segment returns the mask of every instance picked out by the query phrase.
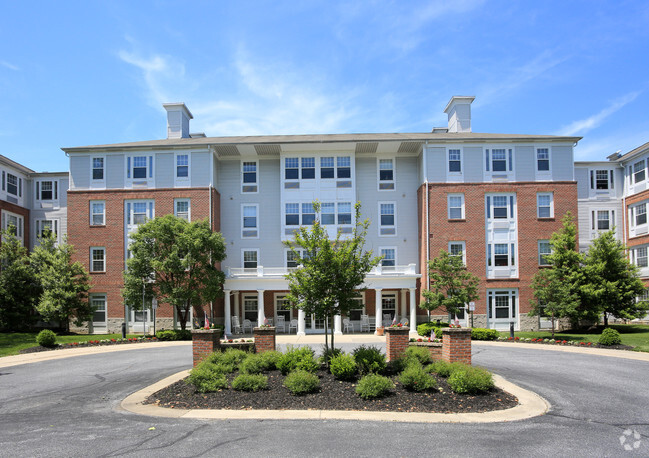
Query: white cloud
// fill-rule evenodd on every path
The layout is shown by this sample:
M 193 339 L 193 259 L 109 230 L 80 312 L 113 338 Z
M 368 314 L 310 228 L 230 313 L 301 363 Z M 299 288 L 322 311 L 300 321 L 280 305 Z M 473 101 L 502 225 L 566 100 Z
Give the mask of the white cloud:
M 597 127 L 607 118 L 628 104 L 634 101 L 639 96 L 641 92 L 637 91 L 625 95 L 613 101 L 610 105 L 599 112 L 585 119 L 575 121 L 560 130 L 558 135 L 570 136 L 575 135 L 581 135 L 590 130 Z
M 19 67 L 8 62 L 3 60 L 0 60 L 0 65 L 8 69 L 15 71 L 20 71 L 20 69 Z

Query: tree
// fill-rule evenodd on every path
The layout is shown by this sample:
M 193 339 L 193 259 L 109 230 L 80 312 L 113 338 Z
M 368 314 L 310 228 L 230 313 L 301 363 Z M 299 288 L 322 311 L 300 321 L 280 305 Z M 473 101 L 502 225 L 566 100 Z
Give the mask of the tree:
M 182 329 L 184 330 L 192 308 L 204 305 L 223 295 L 222 286 L 226 276 L 214 265 L 225 259 L 225 243 L 221 234 L 212 230 L 207 221 L 188 222 L 171 214 L 159 218 L 155 218 L 139 226 L 137 231 L 131 237 L 132 241 L 129 247 L 132 257 L 127 260 L 127 268 L 124 274 L 124 284 L 123 297 L 128 305 L 137 309 L 146 307 L 143 303 L 143 289 L 146 303 L 154 297 L 160 302 L 169 304 L 175 308 Z
M 645 288 L 639 277 L 637 267 L 630 263 L 625 252 L 626 248 L 621 241 L 615 239 L 613 230 L 600 234 L 592 243 L 585 258 L 585 274 L 586 282 L 583 288 L 584 298 L 588 301 L 589 305 L 604 315 L 604 325 L 608 326 L 608 314 L 618 318 L 632 319 L 642 317 L 646 314 L 649 304 L 643 301 L 637 302 L 636 298 L 644 293 Z
M 544 256 L 550 267 L 542 269 L 533 276 L 532 287 L 535 296 L 529 316 L 550 316 L 552 321 L 552 333 L 554 337 L 554 320 L 558 318 L 568 318 L 574 323 L 583 318 L 596 318 L 596 313 L 585 307 L 582 301 L 582 287 L 584 283 L 584 275 L 582 267 L 583 257 L 577 250 L 577 229 L 571 213 L 567 212 L 562 219 L 563 228 L 552 234 L 550 241 L 551 254 Z
M 429 261 L 428 265 L 431 289 L 422 291 L 425 301 L 420 303 L 420 308 L 430 311 L 443 307 L 450 315 L 456 315 L 460 309 L 470 302 L 479 299 L 477 289 L 480 279 L 466 269 L 461 256 L 452 256 L 446 251 L 442 249 L 437 257 Z
M 317 218 L 310 227 L 301 226 L 294 236 L 294 240 L 285 242 L 294 255 L 300 267 L 287 275 L 290 291 L 287 298 L 292 307 L 303 310 L 307 314 L 313 314 L 319 319 L 325 319 L 325 349 L 329 350 L 329 331 L 331 330 L 331 349 L 335 348 L 332 324 L 336 315 L 348 314 L 350 310 L 358 307 L 356 300 L 359 296 L 357 291 L 371 269 L 380 262 L 381 257 L 373 257 L 372 251 L 365 251 L 364 247 L 369 221 L 360 219 L 360 204 L 355 204 L 355 222 L 351 235 L 345 236 L 339 231 L 335 239 L 330 241 L 327 230 Z M 316 201 L 312 204 L 317 215 L 320 211 L 320 203 Z
M 71 260 L 74 250 L 65 240 L 58 244 L 53 234 L 48 231 L 39 238 L 40 245 L 35 248 L 30 257 L 35 276 L 42 289 L 42 293 L 36 305 L 36 309 L 45 321 L 58 320 L 69 330 L 69 323 L 72 318 L 77 326 L 81 326 L 84 321 L 90 321 L 93 311 L 88 301 L 88 291 L 90 287 L 90 278 L 82 264 Z
M 28 251 L 12 232 L 11 228 L 2 232 L 2 241 L 0 245 L 0 330 L 7 331 L 12 331 L 29 328 L 33 319 L 34 305 L 41 292 L 40 286 L 34 275 L 34 271 L 30 265 Z

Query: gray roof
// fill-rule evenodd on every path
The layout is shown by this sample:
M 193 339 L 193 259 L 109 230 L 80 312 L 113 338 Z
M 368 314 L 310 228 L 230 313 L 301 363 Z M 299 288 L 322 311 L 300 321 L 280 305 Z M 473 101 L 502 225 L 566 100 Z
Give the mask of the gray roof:
M 35 171 L 23 165 L 18 163 L 7 157 L 3 155 L 0 155 L 0 163 L 1 163 L 19 170 L 23 173 L 27 175 L 35 173 Z
M 618 160 L 619 161 L 624 161 L 630 159 L 636 155 L 644 152 L 648 150 L 649 150 L 649 142 L 646 143 L 621 156 Z

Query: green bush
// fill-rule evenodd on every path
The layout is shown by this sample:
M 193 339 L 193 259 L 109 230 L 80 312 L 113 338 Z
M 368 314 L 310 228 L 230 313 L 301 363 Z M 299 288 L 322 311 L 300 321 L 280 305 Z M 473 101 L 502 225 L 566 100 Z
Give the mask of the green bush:
M 319 367 L 319 365 L 315 359 L 313 351 L 309 346 L 295 348 L 290 346 L 287 351 L 278 358 L 276 364 L 277 368 L 285 375 L 295 370 L 300 369 L 310 372 L 315 372 Z
M 336 379 L 343 380 L 351 380 L 355 378 L 358 369 L 355 358 L 351 355 L 345 354 L 343 353 L 331 358 L 330 363 L 330 371 Z
M 239 391 L 243 391 L 256 392 L 268 388 L 268 377 L 264 375 L 258 374 L 241 374 L 233 379 L 232 384 L 232 388 Z
M 394 383 L 389 378 L 374 374 L 369 374 L 360 379 L 356 387 L 356 393 L 364 399 L 372 399 L 385 396 L 389 391 L 395 387 Z
M 316 375 L 304 370 L 299 369 L 289 373 L 284 382 L 284 386 L 290 390 L 293 395 L 300 395 L 316 392 L 320 387 L 320 380 Z
M 156 333 L 156 338 L 160 341 L 191 341 L 192 337 L 191 330 L 162 330 L 157 332 Z
M 195 387 L 197 391 L 202 393 L 218 391 L 227 388 L 228 384 L 224 373 L 215 365 L 204 361 L 191 370 L 187 383 L 191 383 Z
M 423 365 L 428 364 L 431 360 L 430 353 L 427 347 L 409 346 L 405 352 L 405 357 L 409 359 L 414 359 L 418 361 Z
M 273 350 L 274 351 L 266 351 L 259 354 L 260 359 L 261 358 L 264 369 L 262 370 L 269 371 L 277 369 L 277 360 L 281 357 L 281 353 Z
M 451 363 L 441 360 L 437 360 L 424 368 L 425 371 L 431 373 L 435 373 L 441 377 L 446 378 L 450 376 L 455 370 L 464 366 L 460 363 Z
M 472 340 L 481 340 L 485 341 L 490 340 L 496 340 L 500 335 L 498 331 L 494 329 L 478 328 L 472 328 L 471 332 L 471 336 Z
M 249 354 L 239 365 L 239 370 L 244 373 L 255 374 L 268 371 L 275 369 L 277 360 L 281 354 L 279 352 L 271 351 L 254 354 Z
M 342 349 L 338 348 L 326 348 L 323 344 L 322 349 L 322 354 L 319 359 L 320 362 L 323 363 L 327 364 L 334 357 L 339 355 L 343 353 Z
M 494 384 L 492 374 L 485 369 L 473 367 L 468 365 L 462 365 L 465 367 L 459 367 L 454 370 L 448 378 L 447 381 L 453 392 L 460 394 L 477 394 L 486 392 L 493 388 Z
M 48 329 L 43 329 L 45 330 L 40 331 L 36 338 L 36 342 L 41 346 L 50 348 L 56 346 L 56 334 L 52 331 Z
M 609 346 L 622 344 L 621 337 L 620 333 L 616 330 L 611 328 L 605 328 L 597 341 L 601 345 Z
M 358 367 L 358 371 L 362 374 L 377 373 L 383 371 L 386 367 L 386 363 L 385 356 L 378 347 L 368 346 L 362 345 L 353 350 L 353 355 Z
M 434 330 L 436 337 L 441 338 L 442 332 L 440 328 L 449 327 L 449 323 L 443 322 L 438 326 L 436 322 L 426 322 L 418 325 L 417 328 L 417 333 L 421 336 L 430 337 L 431 333 L 431 330 Z
M 421 365 L 410 364 L 402 372 L 399 378 L 400 383 L 407 389 L 413 391 L 425 391 L 433 389 L 437 387 L 437 382 L 435 378 L 425 371 Z

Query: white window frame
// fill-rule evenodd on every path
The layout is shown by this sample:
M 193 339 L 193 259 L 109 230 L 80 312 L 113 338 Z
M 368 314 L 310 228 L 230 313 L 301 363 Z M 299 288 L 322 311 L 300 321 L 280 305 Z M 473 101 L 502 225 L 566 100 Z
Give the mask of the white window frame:
M 89 200 L 89 213 L 90 217 L 89 224 L 91 226 L 106 226 L 106 204 L 105 200 Z M 93 204 L 103 204 L 103 211 L 100 213 L 93 213 Z M 94 216 L 101 214 L 102 218 L 102 224 L 94 224 Z
M 245 203 L 241 205 L 241 237 L 244 239 L 258 239 L 260 230 L 259 211 L 259 204 Z M 255 208 L 255 227 L 245 227 L 245 208 Z M 254 230 L 256 235 L 245 235 L 245 232 L 251 232 Z
M 191 220 L 191 199 L 189 198 L 175 198 L 174 201 L 174 216 L 185 219 L 179 215 L 184 212 L 178 212 L 178 204 L 181 203 L 187 203 L 187 217 L 186 219 L 189 223 Z
M 643 182 L 647 180 L 646 159 L 641 160 L 636 162 L 631 165 L 632 175 L 632 181 L 634 185 Z M 642 172 L 642 179 L 638 181 L 637 176 Z M 636 166 L 640 164 L 642 167 L 636 170 Z
M 641 269 L 649 267 L 649 247 L 646 245 L 642 246 L 638 246 L 634 247 L 631 251 L 632 253 L 632 257 L 631 262 L 636 266 Z M 639 256 L 640 250 L 644 250 L 644 256 Z M 640 259 L 644 259 L 643 265 L 640 265 Z
M 91 322 L 93 327 L 97 327 L 102 328 L 107 326 L 108 315 L 107 310 L 107 293 L 89 293 L 89 301 L 90 305 L 93 309 L 93 313 Z M 104 321 L 95 321 L 95 316 L 94 314 L 96 310 L 93 308 L 95 307 L 94 300 L 101 300 L 103 299 L 103 305 Z
M 291 228 L 300 226 L 301 218 L 301 203 L 299 202 L 287 202 L 285 203 L 284 204 L 283 221 L 283 225 L 286 227 L 291 227 Z M 287 215 L 297 215 L 298 220 L 298 224 L 286 224 L 286 219 Z M 297 213 L 288 213 L 286 212 L 287 208 L 285 207 L 288 205 L 297 205 Z
M 647 225 L 647 202 L 641 202 L 630 207 L 631 213 L 631 226 L 635 228 L 641 226 Z M 644 215 L 644 222 L 638 223 L 638 218 L 640 215 Z M 644 212 L 640 214 L 639 209 L 644 206 Z
M 291 182 L 299 182 L 301 175 L 301 158 L 299 157 L 289 156 L 291 157 L 284 157 L 284 160 L 282 164 L 282 180 L 286 182 L 286 181 Z M 291 167 L 287 169 L 293 170 L 297 170 L 297 177 L 293 178 L 286 178 L 286 172 L 287 168 L 286 166 L 287 160 L 297 160 L 297 167 Z
M 393 237 L 397 236 L 397 205 L 396 201 L 378 201 L 378 233 L 379 237 Z M 392 205 L 393 211 L 393 225 L 384 225 L 382 221 L 382 205 Z M 395 233 L 391 233 L 381 234 L 385 228 L 388 232 L 393 229 Z
M 132 154 L 125 156 L 124 162 L 125 160 L 126 179 L 125 183 L 129 186 L 135 184 L 140 185 L 153 186 L 155 181 L 155 154 Z M 145 178 L 134 178 L 135 159 L 140 157 L 144 157 L 146 159 L 145 172 Z M 175 155 L 174 158 L 174 170 L 173 175 L 175 178 Z
M 288 263 L 288 256 L 292 254 L 291 250 L 287 248 L 287 249 L 284 250 L 285 254 L 284 255 L 284 266 L 288 269 L 294 269 L 298 267 L 300 266 L 296 263 L 296 266 L 289 266 Z M 295 250 L 300 253 L 301 257 L 303 257 L 304 250 L 300 249 Z
M 449 241 L 448 244 L 448 252 L 450 256 L 457 256 L 452 253 L 452 245 L 457 245 L 461 246 L 462 254 L 461 253 L 462 262 L 466 267 L 466 242 L 464 241 Z
M 191 153 L 187 152 L 174 152 L 174 180 L 176 186 L 186 186 L 190 184 L 191 180 Z M 178 168 L 187 166 L 187 177 L 182 177 L 178 176 Z M 178 159 L 182 156 L 187 156 L 187 165 L 178 165 Z
M 515 193 L 494 193 L 485 195 L 485 203 L 486 217 L 487 221 L 495 222 L 496 221 L 515 221 L 517 217 L 517 197 Z M 506 197 L 506 206 L 507 212 L 505 218 L 496 218 L 494 215 L 494 208 L 502 208 L 501 206 L 495 207 L 494 202 L 496 197 Z
M 601 168 L 597 169 L 589 169 L 590 175 L 590 189 L 600 193 L 608 192 L 614 189 L 614 180 L 613 178 L 614 170 L 605 168 Z M 598 178 L 597 177 L 597 172 L 607 172 L 607 188 L 603 188 L 599 189 L 597 187 Z
M 299 158 L 299 167 L 300 165 L 299 178 L 301 180 L 316 180 L 318 175 L 318 165 L 315 156 L 303 156 Z M 304 178 L 303 176 L 304 170 L 309 170 L 313 169 L 313 178 Z M 313 167 L 308 167 L 304 165 L 304 160 L 313 160 Z
M 37 179 L 34 184 L 35 188 L 35 195 L 36 201 L 45 202 L 54 202 L 58 201 L 58 199 L 60 188 L 58 179 Z M 43 183 L 50 183 L 51 187 L 52 198 L 48 199 L 42 199 L 43 187 Z
M 22 191 L 21 193 L 22 183 L 22 178 L 18 176 L 19 175 L 13 173 L 7 172 L 6 177 L 6 190 L 7 194 L 17 197 L 22 197 Z M 9 192 L 10 178 L 11 177 L 15 178 L 15 184 L 11 185 L 16 187 L 16 193 Z
M 256 265 L 255 269 L 261 265 L 260 262 L 260 249 L 258 248 L 242 248 L 241 251 L 241 264 L 242 268 L 246 268 L 245 265 L 245 253 L 250 252 L 255 252 L 256 254 Z M 247 269 L 253 269 L 252 267 L 248 267 Z
M 335 221 L 338 226 L 351 226 L 354 222 L 354 208 L 351 202 L 336 202 L 336 214 Z M 349 223 L 340 223 L 340 215 L 349 215 Z M 340 205 L 345 205 L 349 206 L 349 212 L 341 212 Z M 396 216 L 396 205 L 395 207 L 395 218 Z M 395 226 L 396 224 L 396 218 L 395 220 Z
M 106 155 L 91 155 L 90 158 L 90 180 L 92 184 L 100 186 L 106 182 Z M 94 159 L 102 159 L 102 168 L 101 166 L 102 174 L 102 179 L 94 179 L 94 170 L 99 168 L 94 166 Z
M 487 243 L 487 264 L 488 268 L 493 269 L 502 269 L 507 268 L 509 269 L 516 268 L 517 261 L 516 244 L 515 242 L 507 241 L 500 241 L 494 242 Z M 503 255 L 503 253 L 496 253 L 496 245 L 502 245 L 506 246 L 507 252 L 506 254 L 507 258 L 507 264 L 505 265 L 498 266 L 494 263 L 497 255 Z
M 515 321 L 515 328 L 517 330 L 520 313 L 519 291 L 516 289 L 487 289 L 487 318 L 489 326 L 497 320 L 500 320 L 499 323 L 507 325 L 511 321 Z M 495 303 L 496 297 L 507 297 L 508 299 L 509 316 L 505 318 L 497 318 L 495 315 Z M 493 312 L 491 306 L 494 302 L 494 307 Z
M 383 252 L 391 249 L 394 254 L 394 264 L 391 266 L 383 264 L 385 260 L 385 258 L 381 259 L 381 267 L 396 267 L 397 265 L 397 247 L 395 246 L 380 246 L 379 249 L 380 256 L 384 256 Z
M 541 219 L 554 218 L 554 205 L 553 192 L 537 192 L 537 218 Z M 544 196 L 543 197 L 547 196 L 550 200 L 549 205 L 549 216 L 541 216 L 541 212 L 540 197 Z
M 4 210 L 0 210 L 2 213 L 2 230 L 4 231 L 8 229 L 11 225 L 8 220 L 12 217 L 16 218 L 16 231 L 15 238 L 19 240 L 24 243 L 24 234 L 25 220 L 23 216 L 15 213 Z
M 258 318 L 259 304 L 259 293 L 243 293 L 241 300 L 242 322 L 246 319 L 250 319 L 255 326 Z M 246 300 L 252 300 L 256 301 L 256 305 L 255 314 L 254 318 L 246 318 Z
M 511 146 L 494 145 L 483 149 L 483 166 L 487 174 L 492 175 L 509 175 L 515 173 L 515 167 L 514 150 Z M 499 171 L 494 171 L 494 150 L 504 150 L 505 154 L 505 170 Z
M 294 309 L 290 308 L 284 310 L 280 310 L 278 306 L 279 306 L 280 301 L 282 302 L 286 301 L 287 292 L 275 292 L 274 295 L 273 306 L 274 304 L 274 317 L 276 320 L 279 315 L 278 312 L 288 312 L 288 316 L 289 316 L 288 320 L 285 319 L 286 326 L 289 326 L 290 320 L 295 318 L 296 314 L 294 314 Z
M 381 157 L 377 159 L 376 165 L 377 169 L 377 191 L 394 191 L 396 186 L 396 157 Z M 392 180 L 381 180 L 381 161 L 391 161 L 392 165 Z
M 352 180 L 352 173 L 353 169 L 352 164 L 352 160 L 351 156 L 343 155 L 341 156 L 336 156 L 335 160 L 335 164 L 336 172 L 335 170 L 336 179 L 345 180 Z M 345 169 L 349 169 L 349 177 L 340 177 L 339 175 L 340 171 Z M 341 159 L 349 159 L 349 165 L 341 165 Z
M 552 149 L 548 146 L 537 146 L 535 149 L 535 170 L 538 175 L 551 175 L 552 169 Z M 547 160 L 548 164 L 548 170 L 539 170 L 539 160 Z M 546 150 L 548 155 L 547 159 L 539 159 L 540 150 Z
M 448 147 L 446 150 L 446 171 L 448 175 L 455 176 L 462 176 L 464 169 L 463 156 L 464 156 L 462 147 Z M 454 159 L 453 162 L 459 162 L 460 167 L 460 171 L 450 171 L 451 165 L 451 159 L 450 157 L 451 151 L 458 151 L 460 156 L 459 157 L 459 161 Z
M 107 256 L 106 255 L 106 248 L 103 246 L 91 246 L 90 249 L 90 273 L 105 273 L 106 271 Z M 103 261 L 102 259 L 103 267 L 101 270 L 95 269 L 95 264 L 94 253 L 102 250 L 103 254 Z
M 591 212 L 591 230 L 599 232 L 612 230 L 615 226 L 615 210 L 609 209 L 592 209 Z M 604 213 L 605 211 L 608 215 L 607 219 L 609 224 L 607 229 L 599 229 L 599 221 L 605 221 L 599 218 L 600 213 Z
M 259 193 L 259 182 L 260 166 L 258 160 L 243 160 L 240 162 L 241 178 L 241 194 L 255 194 Z M 255 182 L 244 182 L 245 173 L 251 173 L 244 170 L 246 164 L 255 164 Z M 252 189 L 249 190 L 244 190 L 248 187 Z M 255 190 L 252 190 L 253 186 Z
M 457 221 L 466 219 L 465 210 L 465 197 L 464 193 L 448 193 L 447 196 L 447 216 L 448 220 L 452 220 Z M 453 218 L 451 214 L 451 209 L 460 208 L 461 212 L 461 218 Z M 451 198 L 461 198 L 461 203 L 460 207 L 455 206 L 451 207 Z
M 547 240 L 539 240 L 537 241 L 538 263 L 539 266 L 550 266 L 551 264 L 543 261 L 544 256 L 546 256 L 552 253 L 552 248 L 550 244 L 550 240 L 545 239 Z M 545 252 L 542 252 L 541 247 L 546 244 L 547 244 L 549 251 Z
M 51 232 L 53 232 L 55 236 L 55 239 L 58 243 L 60 239 L 60 219 L 35 219 L 35 240 L 38 240 L 42 235 L 44 223 L 50 223 L 51 228 Z

